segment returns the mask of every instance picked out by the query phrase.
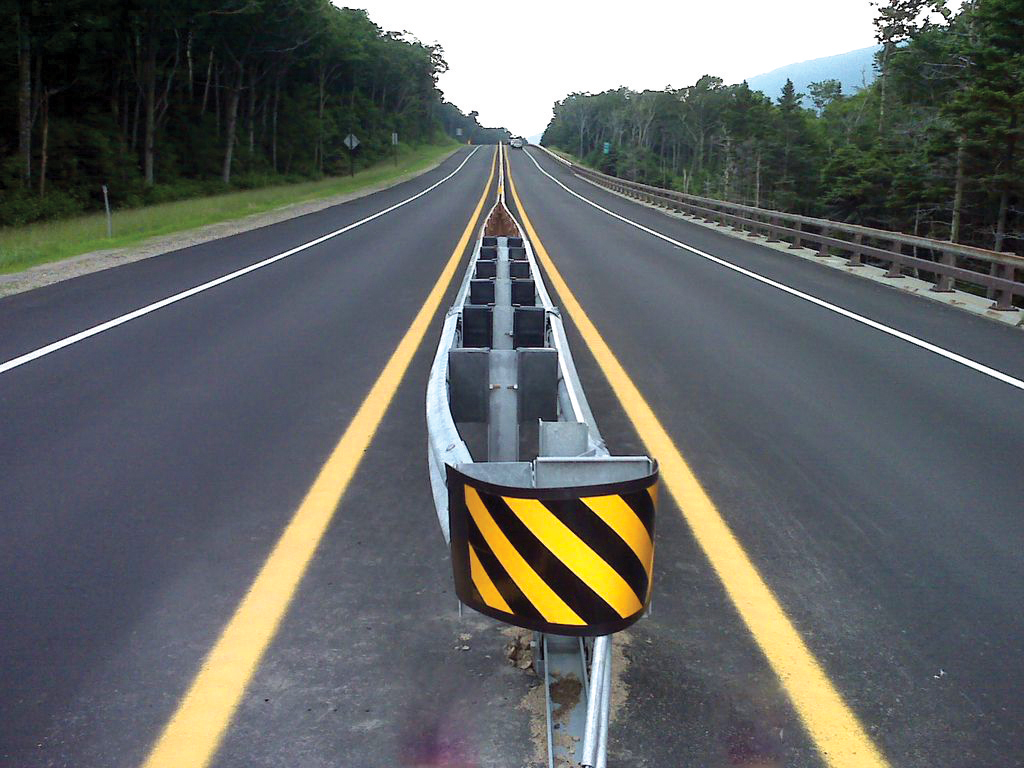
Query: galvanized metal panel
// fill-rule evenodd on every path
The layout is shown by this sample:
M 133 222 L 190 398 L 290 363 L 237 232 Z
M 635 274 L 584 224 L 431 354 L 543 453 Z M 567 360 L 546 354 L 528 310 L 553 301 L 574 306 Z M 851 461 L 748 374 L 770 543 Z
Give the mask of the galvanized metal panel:
M 492 335 L 492 308 L 488 306 L 482 306 L 466 305 L 462 313 L 462 343 L 464 347 L 490 347 Z
M 488 417 L 489 349 L 457 348 L 449 350 L 449 392 L 452 417 L 456 422 L 486 422 Z
M 516 306 L 536 306 L 536 293 L 535 284 L 532 279 L 513 279 L 511 285 L 511 303 Z
M 600 485 L 639 479 L 648 476 L 652 470 L 652 462 L 648 457 L 642 456 L 630 457 L 607 456 L 601 457 L 562 458 L 538 457 L 535 462 L 535 484 L 537 488 L 559 488 L 573 486 Z
M 539 427 L 539 455 L 545 457 L 576 457 L 585 453 L 588 449 L 588 439 L 589 429 L 585 423 L 577 422 L 545 421 L 541 420 Z
M 522 422 L 540 419 L 550 421 L 557 419 L 558 373 L 558 354 L 556 350 L 548 348 L 526 348 L 517 350 L 518 356 L 518 420 Z
M 469 303 L 476 305 L 482 305 L 493 304 L 495 301 L 495 285 L 493 280 L 487 279 L 473 279 L 470 284 Z
M 517 307 L 514 312 L 513 333 L 514 346 L 518 348 L 523 347 L 541 347 L 545 346 L 546 312 L 543 307 Z
M 514 461 L 518 459 L 519 440 L 518 431 L 518 416 L 517 379 L 518 359 L 515 350 L 502 350 L 492 349 L 489 356 L 489 380 L 490 384 L 488 416 L 488 461 Z

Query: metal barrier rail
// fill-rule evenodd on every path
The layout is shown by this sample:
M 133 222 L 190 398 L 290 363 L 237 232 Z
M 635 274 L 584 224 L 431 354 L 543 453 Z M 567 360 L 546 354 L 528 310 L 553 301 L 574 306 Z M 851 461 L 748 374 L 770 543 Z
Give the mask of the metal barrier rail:
M 639 620 L 649 605 L 653 568 L 657 465 L 649 456 L 609 456 L 578 377 L 558 309 L 552 304 L 529 240 L 504 203 L 504 147 L 499 147 L 498 196 L 484 223 L 454 304 L 446 316 L 427 384 L 426 405 L 428 470 L 439 524 L 449 548 L 461 615 L 463 605 L 509 624 L 534 630 L 535 668 L 544 678 L 549 768 L 568 762 L 588 768 L 605 768 L 612 679 L 612 634 Z M 568 743 L 556 746 L 551 685 L 563 677 L 579 677 L 584 695 L 574 706 L 562 700 L 560 710 L 570 713 L 559 734 L 568 734 Z M 520 441 L 519 424 L 534 423 L 537 437 Z
M 952 292 L 957 282 L 986 289 L 986 295 L 995 300 L 992 309 L 1011 312 L 1024 304 L 1024 283 L 1017 279 L 1017 271 L 1024 272 L 1024 257 L 1008 252 L 1002 253 L 940 240 L 794 214 L 696 196 L 614 177 L 565 160 L 553 154 L 581 177 L 614 191 L 649 203 L 663 206 L 723 226 L 731 225 L 735 231 L 746 231 L 751 236 L 764 235 L 770 243 L 789 239 L 791 248 L 798 249 L 809 243 L 815 245 L 821 258 L 833 255 L 833 250 L 848 256 L 848 266 L 859 266 L 872 261 L 888 266 L 885 278 L 897 279 L 905 277 L 904 270 L 914 270 L 918 276 L 936 284 L 931 290 L 938 292 Z M 919 250 L 928 251 L 934 258 L 923 258 Z M 912 254 L 903 253 L 904 248 L 914 249 Z

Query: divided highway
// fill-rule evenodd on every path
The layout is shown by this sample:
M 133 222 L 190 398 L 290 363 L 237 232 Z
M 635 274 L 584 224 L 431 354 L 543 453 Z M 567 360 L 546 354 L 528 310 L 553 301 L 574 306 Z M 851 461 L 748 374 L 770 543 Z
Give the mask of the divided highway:
M 540 756 L 527 701 L 536 680 L 504 663 L 501 627 L 475 614 L 459 619 L 427 482 L 422 395 L 437 333 L 456 286 L 442 278 L 450 258 L 466 258 L 464 238 L 481 200 L 494 195 L 494 147 L 463 148 L 435 171 L 385 192 L 273 226 L 0 300 L 0 366 L 74 334 L 290 250 L 409 201 L 348 231 L 0 374 L 0 763 L 15 766 L 134 766 L 143 765 L 221 636 L 308 492 L 335 458 L 356 468 L 295 592 L 280 596 L 286 610 L 211 755 L 214 766 L 529 765 Z M 1023 380 L 1024 336 L 1015 331 L 666 216 L 580 181 L 541 150 L 509 151 L 511 178 L 536 234 L 572 293 L 646 399 L 857 722 L 892 766 L 1013 766 L 1023 764 L 1024 609 L 1024 391 L 682 250 L 572 196 L 557 181 L 608 210 L 736 265 Z M 749 631 L 726 591 L 733 575 L 709 561 L 668 493 L 660 507 L 653 614 L 629 632 L 624 682 L 629 693 L 611 728 L 611 766 L 819 766 L 837 764 L 802 720 L 794 680 L 779 680 L 763 650 L 772 640 Z M 616 453 L 642 453 L 641 438 L 567 312 L 574 357 L 605 438 Z M 365 453 L 338 456 L 339 438 L 367 407 L 380 409 L 384 419 L 355 437 L 370 441 Z M 402 339 L 411 339 L 409 368 L 398 367 L 391 400 L 373 394 Z M 424 309 L 430 322 L 422 341 L 409 331 Z

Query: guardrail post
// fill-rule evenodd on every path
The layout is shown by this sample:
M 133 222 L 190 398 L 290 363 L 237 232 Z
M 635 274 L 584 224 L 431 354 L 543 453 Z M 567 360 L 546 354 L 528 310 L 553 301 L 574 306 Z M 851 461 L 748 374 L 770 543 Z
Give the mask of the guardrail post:
M 830 236 L 830 232 L 828 228 L 823 228 L 820 233 L 821 239 L 819 249 L 816 255 L 819 257 L 825 257 L 829 256 L 829 247 L 825 239 Z
M 747 220 L 750 224 L 750 230 L 747 236 L 751 238 L 760 236 L 760 232 L 764 223 L 758 218 L 756 213 Z
M 802 222 L 796 222 L 795 226 L 796 232 L 793 242 L 789 245 L 789 249 L 802 249 L 802 239 L 800 233 L 802 230 Z
M 851 255 L 846 264 L 848 266 L 862 266 L 862 252 L 860 248 L 863 241 L 863 235 L 859 232 L 854 234 L 853 247 L 851 250 Z
M 997 301 L 989 308 L 1000 311 L 1012 311 L 1018 309 L 1012 304 L 1013 293 L 1011 289 L 1007 288 L 994 289 Z M 1013 281 L 1015 275 L 1013 265 L 1001 265 L 993 263 L 991 271 L 993 275 L 1009 280 Z M 1014 256 L 1013 252 L 1003 252 L 1005 255 Z
M 893 252 L 894 256 L 892 258 L 890 267 L 884 277 L 896 279 L 905 277 L 901 270 L 901 261 L 900 257 L 902 254 L 901 248 L 899 243 L 894 241 L 892 245 L 895 250 Z
M 953 277 L 937 273 L 937 282 L 930 290 L 934 292 L 954 292 L 955 281 Z M 938 263 L 947 266 L 955 267 L 955 255 L 945 251 L 941 251 Z
M 768 243 L 775 243 L 780 242 L 777 231 L 778 219 L 774 215 L 769 218 L 768 233 Z
M 989 275 L 991 276 L 998 277 L 1000 273 L 999 265 L 995 263 L 991 263 L 989 266 Z M 990 286 L 986 288 L 986 298 L 993 299 L 997 298 L 997 290 Z

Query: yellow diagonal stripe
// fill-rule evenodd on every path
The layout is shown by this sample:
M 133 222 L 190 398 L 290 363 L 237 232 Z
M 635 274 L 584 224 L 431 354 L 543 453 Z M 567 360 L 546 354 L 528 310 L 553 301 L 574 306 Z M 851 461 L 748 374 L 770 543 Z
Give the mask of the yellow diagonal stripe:
M 510 577 L 526 597 L 548 622 L 567 625 L 586 625 L 584 621 L 547 585 L 519 553 L 496 524 L 477 492 L 473 488 L 465 486 L 465 497 L 470 514 L 490 548 Z
M 620 496 L 614 495 L 587 497 L 580 499 L 627 544 L 641 562 L 650 580 L 653 561 L 653 543 L 647 530 L 635 512 Z
M 566 283 L 544 247 L 523 206 L 510 167 L 507 174 L 508 189 L 540 261 L 563 305 L 595 358 L 641 439 L 659 462 L 662 479 L 677 504 L 731 600 L 780 681 L 822 757 L 829 768 L 888 768 L 889 764 L 831 682 L 778 601 L 652 409 Z
M 468 245 L 493 181 L 497 156 L 495 152 L 489 179 L 459 242 L 428 295 L 299 506 L 244 597 L 204 661 L 191 686 L 144 763 L 144 768 L 203 768 L 213 758 L 243 694 L 283 618 L 305 572 L 349 484 L 442 301 Z
M 471 578 L 486 605 L 508 613 L 513 612 L 506 602 L 483 567 L 471 545 L 469 551 Z
M 505 502 L 530 531 L 550 551 L 623 618 L 636 614 L 643 606 L 638 597 L 623 577 L 562 522 L 541 502 L 531 499 L 504 498 Z

